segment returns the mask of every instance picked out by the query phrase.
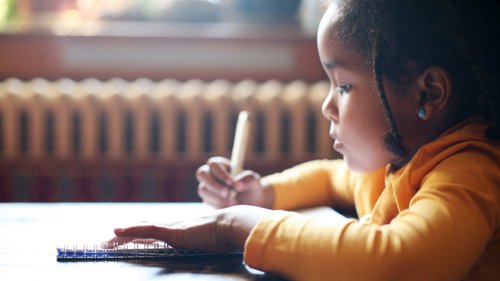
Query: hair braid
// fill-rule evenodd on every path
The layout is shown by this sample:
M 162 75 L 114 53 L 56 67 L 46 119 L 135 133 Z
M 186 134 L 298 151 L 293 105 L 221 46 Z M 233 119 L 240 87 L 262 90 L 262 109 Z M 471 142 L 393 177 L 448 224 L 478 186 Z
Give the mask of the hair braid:
M 383 142 L 386 149 L 394 155 L 398 157 L 403 157 L 408 152 L 408 148 L 403 144 L 404 140 L 400 133 L 389 103 L 386 94 L 383 80 L 384 70 L 384 64 L 386 55 L 393 55 L 386 52 L 396 52 L 396 46 L 390 46 L 382 32 L 386 30 L 380 29 L 381 30 L 369 32 L 372 45 L 372 61 L 374 73 L 374 77 L 384 113 L 384 114 L 389 126 L 389 131 L 384 134 Z M 376 19 L 381 23 L 386 19 L 386 15 L 381 15 L 382 11 L 377 10 L 377 1 L 371 1 L 371 16 L 372 14 L 371 21 L 373 26 L 377 26 Z
M 382 104 L 382 106 L 386 119 L 389 124 L 389 132 L 385 133 L 384 138 L 384 144 L 387 149 L 396 156 L 403 157 L 407 153 L 408 149 L 403 145 L 404 139 L 400 134 L 392 112 L 391 107 L 388 101 L 384 86 L 383 79 L 383 66 L 384 60 L 383 45 L 380 38 L 376 38 L 375 43 L 373 64 L 375 80 L 376 84 Z

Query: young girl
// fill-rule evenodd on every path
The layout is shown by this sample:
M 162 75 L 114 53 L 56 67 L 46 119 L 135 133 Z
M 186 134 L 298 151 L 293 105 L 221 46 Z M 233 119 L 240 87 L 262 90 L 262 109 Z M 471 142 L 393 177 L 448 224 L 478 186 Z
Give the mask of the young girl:
M 330 3 L 319 27 L 318 38 L 319 55 L 332 86 L 321 110 L 330 123 L 330 136 L 334 139 L 333 148 L 343 155 L 343 160 L 322 160 L 307 162 L 280 173 L 263 178 L 251 170 L 234 177 L 230 176 L 228 159 L 212 158 L 196 172 L 200 182 L 198 190 L 203 201 L 217 207 L 228 207 L 203 218 L 165 226 L 138 226 L 115 229 L 116 237 L 110 241 L 124 243 L 141 238 L 152 238 L 165 241 L 176 247 L 214 251 L 244 249 L 244 261 L 252 267 L 299 280 L 500 280 L 500 138 L 499 81 L 498 6 L 495 1 L 381 0 L 335 0 Z M 296 213 L 278 210 L 302 208 L 316 205 L 354 206 L 359 218 L 336 222 L 306 217 Z M 232 187 L 239 193 L 233 198 L 228 195 Z

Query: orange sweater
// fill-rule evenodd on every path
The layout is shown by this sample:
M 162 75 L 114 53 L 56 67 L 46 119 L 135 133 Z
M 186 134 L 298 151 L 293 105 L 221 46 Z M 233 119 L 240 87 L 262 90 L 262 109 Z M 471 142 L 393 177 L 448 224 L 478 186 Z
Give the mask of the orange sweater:
M 295 280 L 462 280 L 500 280 L 500 143 L 487 140 L 484 136 L 485 126 L 470 119 L 449 130 L 436 140 L 422 147 L 410 162 L 396 172 L 388 173 L 385 167 L 368 175 L 351 173 L 342 160 L 321 160 L 308 162 L 267 178 L 275 190 L 275 209 L 292 209 L 317 205 L 354 204 L 361 220 L 352 219 L 342 223 L 308 217 L 291 212 L 275 211 L 259 222 L 246 241 L 244 259 L 249 266 L 265 271 L 278 273 Z

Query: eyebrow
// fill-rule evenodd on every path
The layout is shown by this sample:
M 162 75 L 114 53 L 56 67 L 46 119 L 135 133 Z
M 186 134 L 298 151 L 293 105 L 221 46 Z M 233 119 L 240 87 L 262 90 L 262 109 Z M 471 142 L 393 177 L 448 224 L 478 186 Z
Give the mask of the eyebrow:
M 342 67 L 342 63 L 335 59 L 331 59 L 333 60 L 330 60 L 322 62 L 322 63 L 326 69 L 332 69 L 340 67 Z

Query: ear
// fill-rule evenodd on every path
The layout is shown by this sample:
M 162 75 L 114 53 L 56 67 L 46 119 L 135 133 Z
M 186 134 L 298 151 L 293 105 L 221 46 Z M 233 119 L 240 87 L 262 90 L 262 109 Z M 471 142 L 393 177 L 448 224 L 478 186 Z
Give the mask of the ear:
M 419 104 L 416 114 L 419 115 L 418 111 L 424 109 L 425 114 L 419 118 L 425 120 L 429 120 L 436 114 L 443 111 L 451 101 L 452 87 L 452 78 L 450 73 L 445 68 L 438 66 L 433 66 L 424 70 L 421 75 L 417 79 L 417 84 L 420 91 Z

